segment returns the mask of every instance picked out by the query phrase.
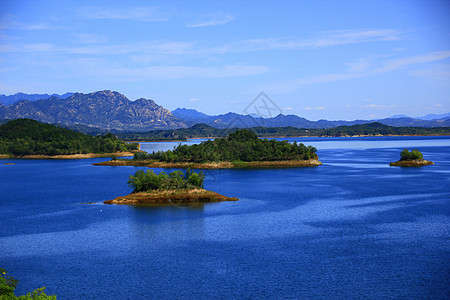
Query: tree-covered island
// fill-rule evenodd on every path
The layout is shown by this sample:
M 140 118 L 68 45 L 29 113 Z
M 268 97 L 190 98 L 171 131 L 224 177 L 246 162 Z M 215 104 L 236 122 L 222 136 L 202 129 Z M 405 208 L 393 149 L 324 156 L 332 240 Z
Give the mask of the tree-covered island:
M 184 205 L 189 205 L 197 203 L 203 203 L 225 201 L 235 201 L 239 199 L 235 198 L 230 198 L 211 191 L 204 190 L 204 183 L 205 175 L 201 172 L 197 173 L 188 168 L 184 174 L 182 171 L 175 171 L 168 174 L 161 172 L 157 174 L 152 170 L 145 171 L 139 170 L 133 175 L 129 176 L 128 184 L 133 190 L 132 194 L 122 197 L 118 197 L 112 200 L 105 201 L 104 204 L 150 205 L 163 205 L 167 204 Z
M 311 146 L 306 146 L 301 143 L 263 139 L 259 139 L 257 135 L 251 131 L 243 129 L 234 132 L 223 138 L 217 138 L 213 140 L 209 140 L 193 145 L 179 145 L 172 150 L 149 153 L 135 153 L 133 160 L 119 160 L 103 162 L 95 165 L 104 165 L 117 166 L 126 165 L 171 168 L 175 167 L 180 168 L 223 168 L 266 167 L 284 167 L 317 166 L 321 164 L 316 153 L 317 149 Z
M 29 119 L 17 119 L 8 122 L 0 126 L 0 157 L 7 158 L 11 157 L 18 158 L 86 158 L 115 155 L 120 156 L 131 156 L 139 149 L 139 144 L 135 143 L 127 143 L 118 139 L 115 135 L 108 133 L 102 136 L 98 136 L 94 137 L 63 128 Z
M 420 151 L 415 149 L 411 151 L 407 150 L 409 149 L 404 149 L 400 154 L 401 157 L 399 161 L 394 162 L 390 163 L 390 166 L 412 167 L 418 167 L 428 165 L 433 165 L 434 163 L 430 161 L 423 159 L 423 155 Z

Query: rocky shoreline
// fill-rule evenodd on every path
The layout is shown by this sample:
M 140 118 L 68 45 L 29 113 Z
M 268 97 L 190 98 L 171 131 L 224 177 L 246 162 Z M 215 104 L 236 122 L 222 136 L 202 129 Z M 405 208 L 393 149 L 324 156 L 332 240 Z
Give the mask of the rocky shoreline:
M 434 165 L 434 162 L 423 159 L 419 160 L 407 160 L 401 161 L 401 160 L 394 162 L 390 163 L 390 166 L 409 167 L 419 167 L 429 165 Z
M 151 191 L 145 192 L 133 193 L 126 196 L 120 197 L 110 200 L 104 201 L 104 204 L 138 205 L 190 205 L 200 203 L 208 203 L 226 201 L 236 201 L 240 199 L 233 197 L 229 197 L 210 191 L 202 189 L 184 189 L 180 190 Z
M 314 167 L 323 164 L 318 159 L 303 160 L 270 161 L 239 162 L 216 162 L 200 163 L 178 162 L 170 162 L 172 163 L 156 161 L 143 161 L 124 159 L 119 159 L 117 160 L 113 160 L 92 164 L 99 166 L 143 166 L 151 168 L 180 168 L 203 169 L 218 169 L 241 168 L 270 168 L 305 167 Z

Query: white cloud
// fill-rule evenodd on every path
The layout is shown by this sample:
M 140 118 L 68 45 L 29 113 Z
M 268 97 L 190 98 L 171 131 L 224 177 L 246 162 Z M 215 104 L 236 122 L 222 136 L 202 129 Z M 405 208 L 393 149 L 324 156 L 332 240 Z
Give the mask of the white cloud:
M 81 13 L 83 16 L 94 19 L 105 19 L 126 20 L 148 22 L 153 22 L 166 21 L 168 18 L 159 11 L 157 7 L 141 7 L 123 8 L 119 10 L 105 9 L 100 8 L 96 7 L 85 7 Z
M 432 52 L 425 54 L 416 56 L 412 56 L 399 59 L 391 60 L 384 62 L 382 66 L 374 70 L 374 72 L 384 72 L 393 71 L 405 67 L 412 65 L 428 63 L 445 59 L 450 57 L 450 49 L 445 51 Z
M 193 102 L 197 102 L 201 100 L 196 98 L 192 98 L 188 101 Z
M 390 72 L 409 66 L 417 65 L 435 62 L 441 60 L 446 59 L 450 57 L 450 50 L 446 51 L 443 51 L 427 53 L 422 55 L 406 57 L 398 59 L 394 59 L 377 64 L 382 66 L 381 67 L 377 66 L 368 69 L 364 68 L 364 71 L 358 72 L 351 71 L 344 73 L 325 74 L 302 78 L 287 81 L 264 86 L 261 88 L 270 92 L 283 93 L 293 92 L 304 86 L 308 85 L 339 81 L 358 78 L 371 76 L 376 74 Z M 440 74 L 443 75 L 447 74 L 447 71 Z
M 326 108 L 322 106 L 318 107 L 306 107 L 303 109 L 308 110 L 322 110 Z
M 445 83 L 448 84 L 450 83 L 450 65 L 446 65 L 442 64 L 441 65 L 437 65 L 430 68 L 421 69 L 417 70 L 413 70 L 409 72 L 409 75 L 428 79 L 435 81 L 440 81 Z
M 363 108 L 367 108 L 382 109 L 395 108 L 406 107 L 406 105 L 398 105 L 394 104 L 390 105 L 374 104 L 367 104 L 369 105 L 364 105 L 360 107 Z
M 234 18 L 233 16 L 226 14 L 216 14 L 212 16 L 207 19 L 209 20 L 197 22 L 192 24 L 188 24 L 185 26 L 190 27 L 200 27 L 215 26 L 224 24 L 229 22 L 233 20 Z
M 79 42 L 85 44 L 90 44 L 103 43 L 107 41 L 108 40 L 105 36 L 93 34 L 86 33 L 82 33 L 80 34 L 74 34 L 74 36 L 78 41 Z

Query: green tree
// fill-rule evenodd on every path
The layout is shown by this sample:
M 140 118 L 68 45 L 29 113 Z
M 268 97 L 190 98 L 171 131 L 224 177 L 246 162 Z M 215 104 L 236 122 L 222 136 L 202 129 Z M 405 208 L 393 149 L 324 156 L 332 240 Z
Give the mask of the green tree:
M 29 299 L 48 300 L 56 300 L 56 295 L 47 295 L 44 291 L 45 287 L 40 288 L 34 291 L 22 296 L 17 297 L 14 293 L 19 281 L 10 276 L 6 276 L 7 273 L 5 269 L 0 268 L 0 299 L 10 300 L 17 299 L 21 299 L 25 300 Z

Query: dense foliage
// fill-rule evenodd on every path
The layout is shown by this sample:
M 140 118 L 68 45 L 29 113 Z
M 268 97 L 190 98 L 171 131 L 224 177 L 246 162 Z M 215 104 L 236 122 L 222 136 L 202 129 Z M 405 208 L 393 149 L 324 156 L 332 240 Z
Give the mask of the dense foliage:
M 44 291 L 45 287 L 40 288 L 32 292 L 25 294 L 27 295 L 17 297 L 14 293 L 19 281 L 10 276 L 6 276 L 6 271 L 0 267 L 0 299 L 10 300 L 19 299 L 27 300 L 26 299 L 56 300 L 56 296 L 52 295 L 47 295 Z
M 404 161 L 419 160 L 423 159 L 423 155 L 420 151 L 416 150 L 412 150 L 411 152 L 406 149 L 404 149 L 401 153 L 401 159 L 399 160 Z
M 201 172 L 197 173 L 193 172 L 189 169 L 187 169 L 186 173 L 179 171 L 174 171 L 167 175 L 164 171 L 157 174 L 152 170 L 145 172 L 142 170 L 138 170 L 135 175 L 129 175 L 128 185 L 133 189 L 133 193 L 154 190 L 171 190 L 180 189 L 203 188 L 205 175 Z
M 326 129 L 304 129 L 292 127 L 254 127 L 250 129 L 260 137 L 303 137 L 314 136 L 333 137 L 346 136 L 369 135 L 450 135 L 450 127 L 435 127 L 431 128 L 417 127 L 395 127 L 382 124 L 378 122 L 365 124 L 348 126 L 342 126 Z M 200 138 L 223 137 L 239 129 L 236 128 L 224 129 L 215 128 L 204 124 L 198 124 L 188 128 L 183 128 L 171 130 L 155 130 L 147 132 L 117 132 L 117 136 L 121 139 L 126 140 L 140 141 L 163 140 L 184 140 L 190 138 Z
M 285 141 L 280 141 L 264 139 L 259 139 L 256 134 L 248 130 L 239 130 L 223 138 L 218 138 L 214 140 L 205 141 L 199 144 L 189 145 L 178 145 L 173 151 L 155 152 L 149 154 L 143 153 L 137 153 L 134 157 L 135 160 L 155 160 L 169 162 L 192 162 L 196 163 L 229 161 L 227 162 L 240 161 L 248 162 L 253 161 L 264 161 L 297 160 L 306 160 L 317 157 L 316 153 L 317 149 L 311 146 L 306 146 L 302 144 L 292 143 Z
M 95 137 L 75 132 L 70 130 L 28 119 L 16 119 L 0 126 L 0 153 L 5 154 L 10 154 L 19 156 L 24 155 L 54 155 L 69 154 L 92 153 L 105 153 L 129 151 L 137 149 L 138 145 L 134 143 L 128 144 L 118 139 L 115 135 L 108 133 L 102 136 Z

